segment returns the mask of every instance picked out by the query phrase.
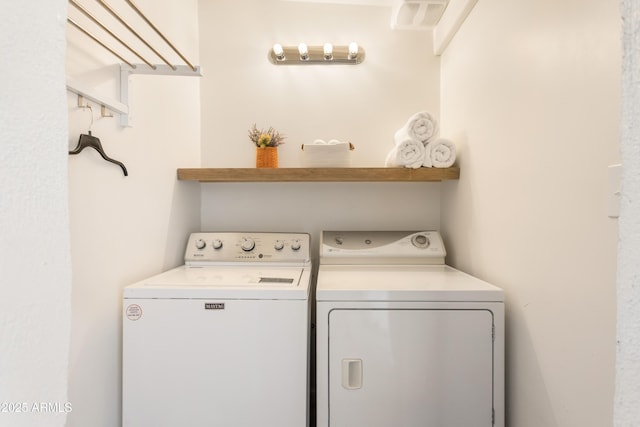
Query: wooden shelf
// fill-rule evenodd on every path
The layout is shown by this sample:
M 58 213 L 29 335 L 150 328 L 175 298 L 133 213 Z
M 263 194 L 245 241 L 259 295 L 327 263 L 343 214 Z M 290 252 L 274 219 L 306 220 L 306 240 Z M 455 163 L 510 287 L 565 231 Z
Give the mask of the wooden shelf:
M 457 166 L 448 168 L 420 168 L 416 169 L 404 168 L 276 168 L 272 169 L 264 168 L 182 168 L 177 170 L 178 180 L 184 180 L 205 182 L 432 182 L 459 179 L 460 170 Z

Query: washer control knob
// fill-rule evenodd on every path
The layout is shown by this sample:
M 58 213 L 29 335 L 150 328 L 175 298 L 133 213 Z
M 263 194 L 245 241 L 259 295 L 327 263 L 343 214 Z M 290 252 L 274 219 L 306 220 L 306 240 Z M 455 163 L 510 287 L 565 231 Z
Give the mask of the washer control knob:
M 276 240 L 275 244 L 274 245 L 274 249 L 278 251 L 282 250 L 284 247 L 284 242 L 281 240 Z
M 213 248 L 217 250 L 218 249 L 222 248 L 223 244 L 223 242 L 219 239 L 214 239 L 213 244 Z
M 413 236 L 411 240 L 413 245 L 418 248 L 428 248 L 430 245 L 430 241 L 428 237 L 426 235 L 422 234 L 418 234 L 418 235 Z
M 201 250 L 205 248 L 206 247 L 206 243 L 205 240 L 201 239 L 199 239 L 195 241 L 195 245 L 197 249 Z
M 255 247 L 255 242 L 253 239 L 249 238 L 243 238 L 241 242 L 241 249 L 246 252 L 248 252 L 254 249 Z
M 297 251 L 301 248 L 301 244 L 299 240 L 293 240 L 291 244 L 291 249 L 295 251 Z

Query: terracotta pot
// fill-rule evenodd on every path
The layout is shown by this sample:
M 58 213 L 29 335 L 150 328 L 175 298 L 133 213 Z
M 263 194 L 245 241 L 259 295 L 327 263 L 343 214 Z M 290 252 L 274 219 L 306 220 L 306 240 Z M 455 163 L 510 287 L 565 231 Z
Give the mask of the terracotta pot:
M 278 151 L 277 147 L 263 147 L 265 148 L 256 147 L 256 168 L 278 168 Z

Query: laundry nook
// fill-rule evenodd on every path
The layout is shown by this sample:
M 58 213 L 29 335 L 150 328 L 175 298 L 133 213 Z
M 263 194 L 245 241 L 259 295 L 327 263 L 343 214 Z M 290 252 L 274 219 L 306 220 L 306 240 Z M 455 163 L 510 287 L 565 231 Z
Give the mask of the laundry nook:
M 640 173 L 639 140 L 640 6 L 629 0 L 246 0 L 37 0 L 7 3 L 0 18 L 0 49 L 5 60 L 0 94 L 0 242 L 0 427 L 344 427 L 617 427 L 637 425 L 640 415 L 640 336 L 637 279 L 640 275 Z

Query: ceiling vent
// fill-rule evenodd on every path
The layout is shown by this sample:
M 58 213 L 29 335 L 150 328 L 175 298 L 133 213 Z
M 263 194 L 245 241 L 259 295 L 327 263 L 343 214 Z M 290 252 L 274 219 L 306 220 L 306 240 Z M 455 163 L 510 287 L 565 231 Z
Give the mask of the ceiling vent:
M 437 25 L 445 10 L 449 0 L 402 0 L 394 3 L 392 7 L 391 22 L 391 28 L 396 29 L 423 30 L 431 30 Z

